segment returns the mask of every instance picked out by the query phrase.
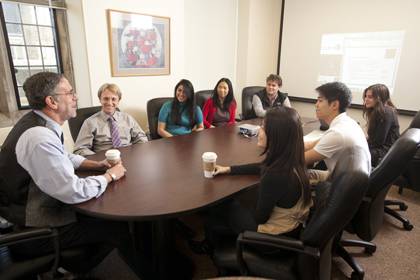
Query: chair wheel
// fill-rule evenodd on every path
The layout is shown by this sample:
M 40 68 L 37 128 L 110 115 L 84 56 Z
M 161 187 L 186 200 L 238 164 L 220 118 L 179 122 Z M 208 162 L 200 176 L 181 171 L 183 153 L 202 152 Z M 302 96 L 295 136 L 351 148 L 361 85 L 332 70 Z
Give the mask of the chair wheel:
M 399 207 L 401 211 L 406 211 L 408 208 L 409 207 L 405 204 L 401 204 L 403 205 L 399 205 L 401 206 Z
M 414 226 L 409 222 L 404 222 L 403 225 L 404 229 L 408 231 L 411 231 L 412 230 Z
M 353 271 L 351 274 L 351 275 L 350 279 L 353 280 L 363 280 L 364 276 L 364 272 L 363 274 L 356 273 L 358 272 Z
M 370 255 L 373 255 L 376 251 L 376 247 L 366 247 L 364 251 L 366 253 Z

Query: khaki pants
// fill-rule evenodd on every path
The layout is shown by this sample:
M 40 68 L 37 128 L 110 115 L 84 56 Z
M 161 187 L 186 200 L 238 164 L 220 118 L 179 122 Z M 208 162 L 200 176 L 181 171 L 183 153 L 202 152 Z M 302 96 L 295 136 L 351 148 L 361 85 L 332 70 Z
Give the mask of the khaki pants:
M 329 171 L 323 170 L 309 169 L 308 171 L 308 175 L 309 181 L 311 185 L 316 185 L 319 183 L 327 180 L 330 174 Z

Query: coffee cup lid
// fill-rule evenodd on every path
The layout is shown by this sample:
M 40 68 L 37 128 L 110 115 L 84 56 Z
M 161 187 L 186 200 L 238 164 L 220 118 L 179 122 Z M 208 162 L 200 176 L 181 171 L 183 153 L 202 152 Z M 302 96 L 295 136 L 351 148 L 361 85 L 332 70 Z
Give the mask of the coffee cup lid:
M 106 150 L 105 156 L 108 157 L 119 157 L 120 155 L 120 151 L 115 149 L 111 149 L 107 151 Z
M 209 160 L 216 160 L 217 158 L 217 154 L 213 152 L 205 152 L 204 154 L 203 152 L 202 159 Z

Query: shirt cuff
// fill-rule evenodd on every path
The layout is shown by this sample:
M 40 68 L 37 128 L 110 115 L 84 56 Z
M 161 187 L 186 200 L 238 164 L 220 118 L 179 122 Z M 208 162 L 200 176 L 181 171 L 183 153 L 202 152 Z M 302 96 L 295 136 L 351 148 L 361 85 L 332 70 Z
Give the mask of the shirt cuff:
M 102 195 L 105 190 L 106 190 L 108 183 L 106 177 L 102 175 L 98 176 L 93 176 L 92 178 L 96 179 L 100 184 L 100 186 L 98 186 L 98 193 L 95 197 L 97 198 Z
M 74 168 L 77 169 L 79 168 L 82 163 L 86 158 L 82 156 L 73 154 L 71 158 L 72 163 Z

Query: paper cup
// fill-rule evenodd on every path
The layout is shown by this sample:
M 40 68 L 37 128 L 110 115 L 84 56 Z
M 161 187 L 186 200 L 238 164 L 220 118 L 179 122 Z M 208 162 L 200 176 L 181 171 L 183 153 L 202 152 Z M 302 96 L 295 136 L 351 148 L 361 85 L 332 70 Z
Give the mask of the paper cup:
M 217 154 L 213 152 L 206 152 L 202 154 L 203 167 L 204 177 L 208 178 L 212 178 L 214 175 L 215 168 L 216 164 Z
M 121 154 L 119 150 L 113 149 L 109 149 L 105 154 L 105 156 L 108 162 L 112 165 L 113 165 L 117 164 L 120 160 L 120 154 Z

